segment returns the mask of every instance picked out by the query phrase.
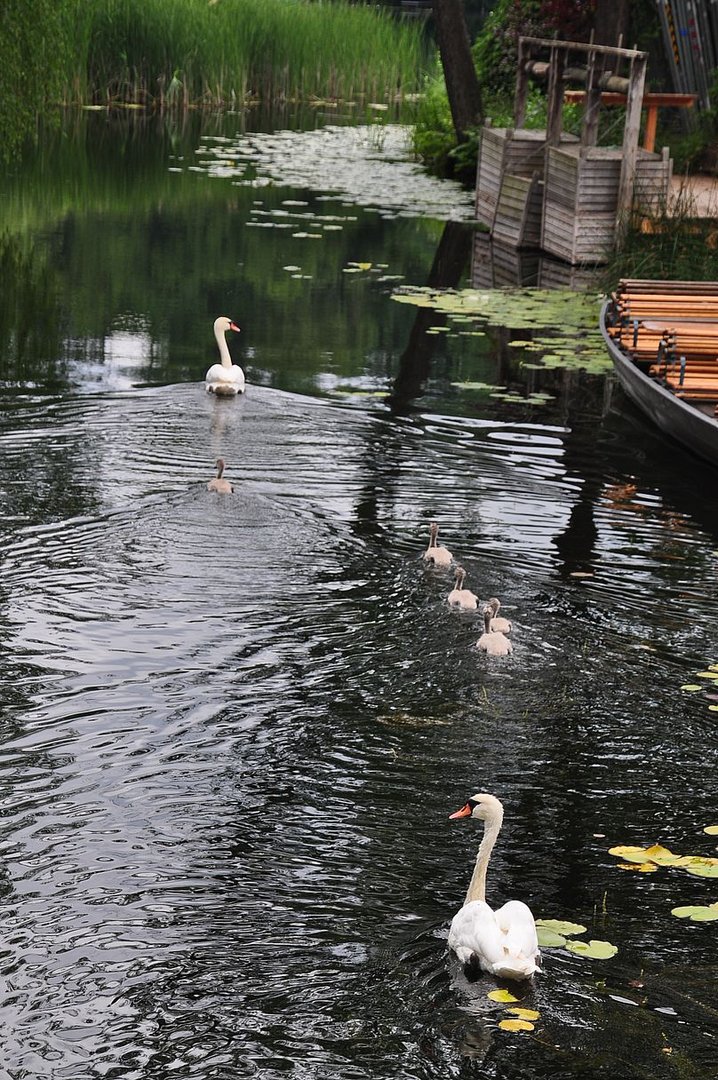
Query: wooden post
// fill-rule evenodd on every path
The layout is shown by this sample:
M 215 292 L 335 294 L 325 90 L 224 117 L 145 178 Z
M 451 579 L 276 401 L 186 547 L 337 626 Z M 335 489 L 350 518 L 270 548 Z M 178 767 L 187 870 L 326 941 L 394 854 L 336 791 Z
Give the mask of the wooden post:
M 514 128 L 522 128 L 525 121 L 527 91 L 528 87 L 528 73 L 525 66 L 529 55 L 529 47 L 524 44 L 523 37 L 519 37 L 518 52 L 518 60 L 515 97 L 514 122 Z
M 633 198 L 634 183 L 638 153 L 638 145 L 642 105 L 646 74 L 647 56 L 638 54 L 632 57 L 630 66 L 629 87 L 627 96 L 622 159 L 618 190 L 616 226 L 616 238 L 619 245 L 624 237 L 629 221 Z
M 597 141 L 600 103 L 601 103 L 601 91 L 598 78 L 596 76 L 596 54 L 592 51 L 589 56 L 586 94 L 583 117 L 581 143 L 583 147 L 594 146 Z
M 548 92 L 547 121 L 546 136 L 547 146 L 559 146 L 562 130 L 563 76 L 565 56 L 564 51 L 552 44 L 551 53 Z

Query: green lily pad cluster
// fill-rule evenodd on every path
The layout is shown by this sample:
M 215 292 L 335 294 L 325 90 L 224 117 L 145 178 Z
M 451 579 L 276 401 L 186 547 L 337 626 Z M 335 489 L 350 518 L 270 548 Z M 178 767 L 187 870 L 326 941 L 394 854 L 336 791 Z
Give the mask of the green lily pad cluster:
M 536 1010 L 515 1006 L 519 999 L 506 989 L 496 989 L 488 992 L 487 996 L 490 1000 L 512 1006 L 505 1009 L 508 1017 L 499 1021 L 498 1026 L 501 1030 L 514 1032 L 535 1030 L 534 1022 L 540 1018 L 540 1013 Z
M 671 913 L 678 918 L 682 918 L 697 922 L 718 921 L 718 901 L 709 905 L 691 905 L 679 906 L 672 909 Z
M 609 942 L 595 939 L 587 941 L 576 941 L 571 939 L 586 932 L 587 928 L 583 925 L 562 920 L 548 919 L 537 919 L 536 923 L 539 946 L 546 948 L 557 947 L 562 947 L 577 955 L 592 959 L 609 959 L 618 952 L 618 947 Z
M 680 689 L 686 693 L 694 693 L 711 691 L 711 697 L 714 697 L 718 691 L 718 663 L 712 663 L 704 670 L 697 672 L 695 678 L 705 680 L 701 683 L 687 683 L 682 685 Z M 707 706 L 710 711 L 718 712 L 718 702 L 714 701 Z
M 625 870 L 634 870 L 640 872 L 653 872 L 663 867 L 676 867 L 694 876 L 710 878 L 718 878 L 718 858 L 703 856 L 685 856 L 677 855 L 661 845 L 653 845 L 647 848 L 631 845 L 623 845 L 610 848 L 608 853 L 618 857 L 625 861 L 619 863 L 618 867 Z
M 427 287 L 404 286 L 396 290 L 392 296 L 395 301 L 433 309 L 444 314 L 451 323 L 450 332 L 467 333 L 463 327 L 470 318 L 485 325 L 532 331 L 532 336 L 511 341 L 510 346 L 536 356 L 537 363 L 523 362 L 526 367 L 580 369 L 599 374 L 611 370 L 611 362 L 598 327 L 598 296 L 566 290 L 543 290 L 535 288 L 438 290 Z

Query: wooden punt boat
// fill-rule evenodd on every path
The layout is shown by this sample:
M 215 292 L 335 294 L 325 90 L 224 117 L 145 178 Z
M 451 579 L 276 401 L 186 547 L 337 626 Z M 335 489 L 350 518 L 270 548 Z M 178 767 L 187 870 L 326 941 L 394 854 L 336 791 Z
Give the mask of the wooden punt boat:
M 622 281 L 618 289 L 602 307 L 600 325 L 618 378 L 626 394 L 665 433 L 702 458 L 718 466 L 718 282 L 672 282 Z

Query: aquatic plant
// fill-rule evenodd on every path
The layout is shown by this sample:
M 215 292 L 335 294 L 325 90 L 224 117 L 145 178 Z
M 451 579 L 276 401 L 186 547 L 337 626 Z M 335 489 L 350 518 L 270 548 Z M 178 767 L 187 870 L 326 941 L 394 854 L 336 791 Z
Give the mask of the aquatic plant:
M 471 316 L 477 326 L 503 326 L 515 330 L 529 330 L 534 332 L 531 338 L 510 341 L 510 346 L 536 355 L 537 365 L 523 360 L 522 366 L 556 367 L 585 370 L 595 374 L 610 370 L 611 364 L 598 328 L 598 298 L 594 295 L 558 290 L 522 289 L 491 289 L 435 290 L 430 287 L 399 287 L 391 296 L 395 301 L 434 309 L 447 317 L 452 324 L 461 323 Z M 535 403 L 539 405 L 544 398 L 536 398 Z M 464 329 L 456 329 L 456 333 L 465 333 Z
M 358 95 L 382 101 L 417 87 L 425 50 L 418 26 L 394 20 L 387 11 L 341 1 L 328 5 L 285 0 L 131 0 L 98 0 L 85 8 L 83 24 L 87 64 L 85 95 L 97 101 L 151 102 L 166 107 L 233 104 L 251 97 L 269 99 L 322 97 L 347 98 Z

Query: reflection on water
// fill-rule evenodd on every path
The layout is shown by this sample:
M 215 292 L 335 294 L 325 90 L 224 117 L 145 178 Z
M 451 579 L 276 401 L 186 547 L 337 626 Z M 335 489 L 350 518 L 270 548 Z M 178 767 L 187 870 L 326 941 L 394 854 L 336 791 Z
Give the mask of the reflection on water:
M 687 924 L 669 914 L 675 904 L 715 900 L 711 882 L 668 869 L 647 875 L 621 872 L 606 851 L 612 844 L 661 842 L 681 853 L 713 853 L 715 726 L 709 693 L 683 694 L 679 688 L 716 660 L 716 513 L 707 496 L 714 474 L 661 442 L 635 414 L 616 410 L 603 377 L 546 372 L 554 397 L 544 411 L 461 396 L 451 383 L 517 369 L 501 332 L 421 346 L 416 312 L 402 310 L 368 272 L 342 274 L 349 261 L 383 263 L 421 285 L 432 275 L 456 276 L 447 232 L 428 221 L 362 219 L 327 241 L 305 241 L 309 285 L 280 268 L 300 262 L 285 231 L 250 229 L 218 180 L 196 177 L 151 212 L 94 207 L 36 236 L 58 316 L 42 341 L 24 320 L 20 291 L 2 316 L 4 360 L 11 388 L 0 411 L 0 659 L 3 675 L 0 821 L 4 1069 L 13 1077 L 391 1077 L 699 1077 L 715 1073 L 717 951 L 710 924 Z M 496 1030 L 504 1008 L 485 997 L 492 980 L 468 984 L 445 951 L 448 923 L 464 894 L 479 834 L 447 816 L 479 787 L 496 792 L 506 804 L 506 822 L 489 874 L 490 900 L 523 897 L 538 915 L 575 919 L 621 950 L 606 963 L 546 949 L 544 973 L 519 995 L 542 1015 L 530 1037 Z M 513 657 L 494 662 L 474 650 L 476 618 L 448 610 L 449 576 L 425 568 L 420 558 L 434 517 L 482 597 L 498 594 L 515 628 Z M 199 382 L 212 351 L 210 315 L 240 297 L 247 317 L 237 354 L 254 379 L 244 399 L 212 400 Z M 224 500 L 205 491 L 220 452 L 237 494 Z M 280 202 L 313 195 L 276 190 Z M 38 386 L 25 374 L 39 363 Z

